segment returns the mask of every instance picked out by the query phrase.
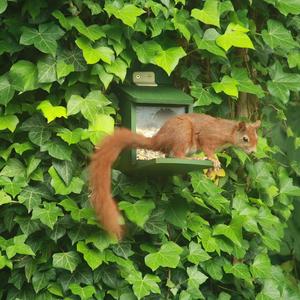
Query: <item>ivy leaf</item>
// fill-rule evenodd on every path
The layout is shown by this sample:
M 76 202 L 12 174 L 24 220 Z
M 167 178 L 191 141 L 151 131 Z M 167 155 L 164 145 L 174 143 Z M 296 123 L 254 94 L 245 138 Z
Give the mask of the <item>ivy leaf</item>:
M 134 274 L 130 274 L 126 279 L 129 283 L 133 285 L 133 289 L 134 293 L 138 299 L 142 299 L 143 297 L 148 296 L 151 292 L 153 293 L 160 294 L 160 289 L 157 283 L 160 282 L 160 278 L 154 275 L 147 274 L 142 278 L 141 272 L 140 274 L 139 272 L 137 276 Z
M 105 68 L 106 72 L 110 73 L 115 75 L 121 79 L 121 81 L 124 81 L 126 76 L 128 66 L 127 65 L 122 59 L 118 57 L 109 65 L 105 65 Z
M 216 39 L 216 43 L 226 51 L 228 51 L 232 46 L 242 48 L 247 48 L 254 49 L 253 43 L 247 35 L 246 33 L 249 31 L 247 28 L 243 27 L 240 25 L 232 23 L 230 23 L 227 28 L 224 34 L 220 36 Z
M 216 43 L 216 39 L 221 35 L 214 29 L 211 28 L 206 30 L 202 39 L 199 34 L 195 34 L 193 37 L 195 41 L 198 48 L 198 49 L 205 50 L 211 53 L 221 57 L 226 58 L 226 54 L 223 49 L 221 49 Z
M 25 168 L 21 161 L 15 158 L 12 158 L 8 160 L 4 168 L 1 170 L 0 175 L 1 176 L 13 177 L 18 176 L 25 176 L 25 172 L 26 172 Z
M 283 15 L 287 16 L 289 13 L 292 14 L 296 15 L 300 14 L 300 5 L 299 1 L 295 0 L 263 0 L 266 2 L 271 4 L 279 10 Z
M 15 176 L 12 181 L 10 178 L 3 176 L 1 177 L 0 178 L 0 186 L 4 186 L 4 191 L 14 197 L 16 197 L 20 192 L 27 184 L 27 183 L 24 177 L 22 176 Z
M 113 75 L 106 72 L 103 66 L 99 64 L 94 64 L 91 73 L 93 75 L 98 75 L 98 76 L 100 80 L 103 84 L 106 90 L 108 88 L 110 83 L 111 83 L 113 79 Z
M 97 249 L 91 249 L 82 241 L 81 241 L 77 243 L 77 251 L 83 254 L 84 259 L 91 268 L 93 270 L 94 270 L 99 267 L 102 263 L 105 257 L 105 254 Z
M 75 41 L 78 47 L 82 50 L 83 56 L 87 63 L 88 64 L 94 64 L 101 60 L 107 64 L 111 64 L 113 59 L 114 59 L 114 53 L 112 49 L 108 47 L 104 46 L 99 46 L 95 48 L 92 47 L 90 43 L 87 39 L 80 37 L 82 38 L 79 38 Z
M 280 194 L 284 194 L 292 196 L 300 196 L 300 187 L 294 185 L 293 182 L 292 178 L 289 177 L 283 169 L 280 169 L 279 175 L 280 183 Z
M 241 247 L 241 241 L 237 235 L 236 234 L 234 229 L 229 225 L 230 226 L 223 224 L 219 224 L 215 226 L 213 230 L 213 235 L 223 235 L 230 239 L 230 240 L 238 246 Z
M 198 263 L 203 262 L 209 260 L 211 257 L 207 252 L 202 249 L 201 245 L 196 243 L 192 241 L 189 245 L 189 254 L 187 257 L 188 261 L 189 261 L 195 264 L 200 264 Z
M 26 188 L 22 190 L 22 191 L 18 197 L 19 202 L 24 204 L 29 212 L 31 212 L 34 207 L 38 207 L 41 203 L 41 194 L 38 188 L 30 187 L 26 187 Z
M 194 81 L 191 87 L 191 95 L 196 98 L 196 100 L 193 105 L 195 106 L 193 107 L 202 106 L 206 106 L 212 104 L 212 103 L 219 104 L 222 102 L 221 98 L 215 94 L 203 88 L 201 83 L 195 82 Z
M 49 140 L 51 136 L 51 132 L 45 121 L 42 116 L 38 115 L 34 115 L 34 116 L 28 119 L 22 124 L 21 129 L 29 132 L 29 138 L 31 142 L 39 146 L 43 145 Z
M 66 160 L 71 161 L 72 151 L 70 147 L 65 143 L 59 140 L 58 141 L 54 140 L 56 141 L 50 141 L 41 146 L 41 151 L 48 151 L 49 155 L 57 159 L 62 160 Z
M 53 162 L 53 166 L 58 174 L 67 186 L 71 183 L 73 176 L 73 163 L 67 160 L 56 160 L 54 161 Z
M 0 130 L 3 130 L 8 129 L 12 132 L 14 132 L 18 123 L 19 123 L 19 119 L 14 115 L 7 115 L 5 116 L 0 116 Z
M 168 235 L 167 224 L 166 224 L 164 216 L 165 214 L 164 210 L 154 210 L 153 212 L 144 225 L 144 230 L 149 233 L 152 234 L 163 234 Z
M 35 254 L 29 245 L 25 244 L 27 237 L 26 235 L 18 235 L 13 238 L 13 245 L 9 246 L 6 248 L 6 252 L 7 256 L 9 259 L 13 257 L 17 254 L 30 255 L 34 256 Z
M 186 54 L 182 47 L 173 47 L 165 49 L 162 48 L 161 45 L 154 41 L 148 41 L 141 44 L 135 43 L 134 42 L 133 47 L 140 61 L 145 64 L 150 63 L 157 65 L 164 69 L 169 75 L 174 69 L 177 65 L 180 59 L 186 55 Z
M 266 274 L 270 274 L 271 268 L 271 263 L 269 258 L 268 255 L 264 254 L 260 254 L 256 256 L 252 265 L 250 266 L 250 270 L 254 278 L 267 278 L 268 275 Z
M 273 20 L 270 20 L 267 22 L 268 30 L 263 30 L 262 32 L 262 36 L 264 41 L 270 48 L 274 49 L 278 47 L 286 50 L 290 50 L 294 48 L 299 48 L 299 46 L 297 42 L 293 39 L 291 32 L 287 29 L 285 28 L 283 24 L 277 21 Z
M 10 203 L 12 201 L 11 197 L 2 190 L 0 190 L 0 206 L 4 204 Z
M 114 1 L 113 3 L 105 3 L 105 5 L 104 9 L 109 15 L 113 15 L 117 18 L 119 19 L 125 24 L 133 28 L 133 26 L 136 22 L 137 21 L 137 17 L 145 13 L 146 12 L 142 9 L 132 4 L 126 4 L 122 7 L 121 8 L 116 6 Z
M 74 295 L 78 295 L 79 296 L 81 300 L 85 300 L 93 298 L 92 297 L 96 292 L 94 286 L 88 286 L 82 287 L 78 284 L 72 283 L 69 287 Z
M 53 82 L 57 80 L 56 75 L 56 60 L 51 56 L 46 56 L 46 57 L 38 61 L 37 65 L 38 73 L 38 82 L 43 83 L 49 83 Z
M 155 206 L 154 202 L 145 200 L 139 200 L 138 202 L 132 203 L 124 201 L 119 202 L 119 205 L 118 203 L 120 209 L 125 211 L 125 213 L 129 220 L 130 220 L 136 224 L 141 227 L 143 227 L 143 226 L 149 217 L 151 212 L 155 207 Z
M 169 76 L 178 64 L 179 60 L 183 57 L 187 55 L 182 47 L 172 47 L 160 52 L 154 59 L 154 63 L 162 68 L 166 71 Z
M 32 277 L 32 284 L 35 291 L 37 293 L 46 287 L 49 283 L 51 281 L 55 279 L 56 273 L 54 269 L 50 269 L 50 270 L 42 272 L 34 272 L 34 273 Z
M 48 23 L 44 24 L 39 24 L 38 30 L 34 28 L 24 27 L 22 29 L 22 34 L 20 40 L 20 44 L 27 45 L 33 45 L 39 50 L 44 53 L 48 53 L 55 57 L 57 46 L 57 40 L 61 38 L 64 34 L 64 31 L 58 26 L 52 23 Z
M 54 226 L 59 216 L 63 216 L 63 212 L 60 208 L 56 206 L 56 203 L 50 202 L 52 203 L 44 202 L 43 203 L 43 208 L 38 207 L 34 207 L 32 213 L 32 218 L 33 220 L 38 219 L 44 224 L 50 228 L 53 229 Z
M 66 128 L 64 128 L 56 135 L 58 136 L 63 140 L 70 145 L 79 143 L 81 139 L 83 131 L 85 131 L 81 128 L 76 128 L 76 129 L 72 131 Z
M 196 9 L 192 9 L 191 14 L 191 16 L 200 21 L 206 24 L 214 25 L 218 27 L 220 27 L 219 18 L 220 20 L 220 15 L 219 2 L 216 0 L 209 0 L 205 1 L 204 6 L 202 10 Z
M 196 298 L 202 298 L 203 296 L 199 289 L 199 286 L 205 282 L 208 278 L 207 276 L 198 270 L 197 266 L 187 267 L 187 273 L 189 277 L 187 283 L 188 286 L 187 291 L 188 291 L 190 295 L 192 295 Z
M 80 262 L 80 258 L 78 254 L 74 251 L 70 251 L 68 252 L 56 253 L 52 255 L 53 261 L 53 267 L 65 269 L 73 273 L 77 266 Z
M 57 118 L 61 118 L 62 117 L 67 118 L 67 111 L 65 107 L 61 106 L 53 106 L 49 100 L 43 100 L 37 107 L 37 109 L 42 111 L 43 114 L 46 118 L 48 123 L 49 123 L 55 119 Z
M 22 60 L 18 60 L 11 68 L 9 72 L 9 79 L 14 89 L 15 89 L 22 92 L 34 90 L 37 88 L 38 78 L 38 74 L 37 67 L 32 63 L 28 61 Z
M 39 230 L 40 230 L 40 224 L 38 221 L 34 220 L 33 221 L 30 217 L 18 216 L 14 218 L 15 222 L 18 223 L 24 235 L 25 234 L 27 236 Z
M 59 79 L 68 76 L 70 73 L 75 71 L 75 68 L 73 64 L 67 64 L 65 61 L 59 60 L 56 65 L 56 73 L 57 79 Z
M 226 75 L 222 78 L 222 81 L 220 82 L 214 82 L 213 81 L 212 86 L 217 94 L 223 91 L 226 94 L 230 96 L 237 97 L 238 95 L 238 82 L 237 80 Z
M 251 284 L 252 282 L 252 280 L 251 275 L 249 271 L 248 266 L 242 263 L 237 263 L 233 265 L 228 265 L 224 266 L 224 270 L 226 273 L 230 273 L 234 275 L 234 276 L 238 278 L 243 279 L 247 282 Z
M 279 99 L 284 103 L 288 103 L 290 95 L 290 90 L 293 91 L 299 91 L 300 89 L 300 76 L 299 74 L 291 73 L 285 73 L 283 70 L 282 66 L 278 62 L 273 65 L 271 69 L 270 74 L 272 81 L 268 81 L 267 84 L 268 89 L 272 96 L 273 96 Z
M 1 76 L 0 77 L 0 104 L 5 105 L 5 106 L 10 102 L 13 97 L 15 92 L 13 87 L 11 83 L 9 82 L 8 75 L 6 74 Z
M 162 267 L 176 268 L 180 260 L 180 255 L 182 252 L 184 250 L 175 243 L 171 241 L 169 241 L 162 245 L 159 251 L 154 253 L 148 254 L 145 258 L 145 264 L 149 267 L 150 267 L 153 272 L 161 266 Z
M 70 185 L 65 185 L 64 181 L 61 179 L 55 170 L 54 167 L 50 167 L 48 171 L 52 179 L 51 182 L 52 187 L 55 189 L 55 193 L 58 194 L 63 195 L 67 195 L 73 192 L 79 194 L 81 191 L 84 184 L 84 183 L 81 179 L 77 177 L 73 177 L 71 181 Z
M 231 74 L 233 79 L 237 80 L 238 84 L 238 89 L 240 92 L 244 92 L 253 94 L 257 95 L 258 98 L 262 98 L 265 95 L 263 90 L 260 85 L 255 85 L 249 77 L 248 78 L 247 70 L 242 68 L 233 68 Z
M 188 210 L 185 202 L 179 199 L 173 199 L 173 200 L 169 202 L 166 211 L 165 217 L 168 222 L 180 228 L 185 228 L 187 223 L 186 222 Z
M 7 0 L 1 0 L 0 3 L 0 14 L 2 14 L 7 9 L 8 3 L 7 5 Z
M 288 54 L 288 62 L 289 68 L 293 68 L 297 67 L 300 71 L 300 51 L 294 51 Z M 0 90 L 1 88 L 1 83 L 0 85 Z

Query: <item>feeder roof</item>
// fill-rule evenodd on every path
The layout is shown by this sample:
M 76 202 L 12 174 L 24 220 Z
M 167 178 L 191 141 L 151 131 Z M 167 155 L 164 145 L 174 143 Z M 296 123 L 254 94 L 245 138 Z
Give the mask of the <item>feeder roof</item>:
M 134 103 L 149 104 L 165 104 L 184 105 L 188 105 L 193 103 L 193 98 L 179 89 L 173 88 L 175 87 L 165 86 L 150 87 L 146 86 L 122 86 L 121 91 L 127 95 L 126 99 Z

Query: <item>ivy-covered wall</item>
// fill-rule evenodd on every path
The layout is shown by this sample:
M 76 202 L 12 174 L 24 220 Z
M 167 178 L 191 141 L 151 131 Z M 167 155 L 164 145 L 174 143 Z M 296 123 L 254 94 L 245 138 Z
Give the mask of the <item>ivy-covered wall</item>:
M 300 197 L 300 188 L 295 184 L 299 173 L 299 131 L 295 123 L 299 117 L 300 63 L 300 2 L 296 0 L 210 0 L 202 1 L 168 0 L 103 1 L 85 0 L 52 1 L 40 0 L 0 0 L 0 264 L 0 299 L 181 299 L 222 299 L 300 299 L 298 287 L 294 246 L 286 237 L 288 251 L 280 252 L 288 257 L 277 257 L 293 207 L 294 197 Z M 89 204 L 87 164 L 94 145 L 120 122 L 118 99 L 114 93 L 114 86 L 125 82 L 129 69 L 154 65 L 170 76 L 174 85 L 193 96 L 195 111 L 230 118 L 262 119 L 258 152 L 251 158 L 237 149 L 218 155 L 225 170 L 209 179 L 201 172 L 159 179 L 131 178 L 114 170 L 113 177 L 113 191 L 122 208 L 127 229 L 126 238 L 120 243 L 107 236 L 100 227 Z M 290 233 L 295 238 L 297 233 L 293 229 Z

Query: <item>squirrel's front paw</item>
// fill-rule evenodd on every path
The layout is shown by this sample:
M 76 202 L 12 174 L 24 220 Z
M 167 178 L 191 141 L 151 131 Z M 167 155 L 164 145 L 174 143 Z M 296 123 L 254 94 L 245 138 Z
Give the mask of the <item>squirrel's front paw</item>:
M 219 170 L 221 168 L 221 164 L 219 160 L 217 159 L 209 159 L 213 162 L 213 166 L 214 170 Z

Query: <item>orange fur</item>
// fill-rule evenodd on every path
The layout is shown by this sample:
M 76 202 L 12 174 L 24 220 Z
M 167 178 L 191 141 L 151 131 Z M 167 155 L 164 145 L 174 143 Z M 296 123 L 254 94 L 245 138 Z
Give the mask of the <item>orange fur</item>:
M 105 230 L 119 239 L 123 236 L 122 226 L 119 224 L 120 214 L 116 204 L 111 195 L 111 167 L 123 149 L 139 148 L 160 151 L 167 155 L 182 158 L 191 153 L 201 150 L 206 154 L 207 158 L 213 161 L 215 167 L 219 167 L 220 164 L 215 155 L 216 151 L 223 149 L 231 145 L 239 147 L 248 153 L 256 150 L 257 138 L 256 130 L 260 125 L 260 120 L 252 124 L 212 117 L 208 115 L 191 113 L 172 117 L 164 124 L 155 136 L 148 138 L 124 128 L 117 129 L 114 134 L 105 138 L 96 149 L 92 157 L 90 165 L 90 182 L 92 194 L 91 200 L 97 214 Z

